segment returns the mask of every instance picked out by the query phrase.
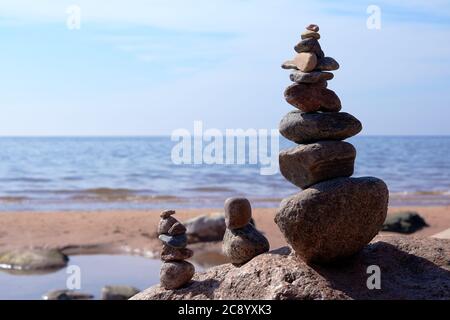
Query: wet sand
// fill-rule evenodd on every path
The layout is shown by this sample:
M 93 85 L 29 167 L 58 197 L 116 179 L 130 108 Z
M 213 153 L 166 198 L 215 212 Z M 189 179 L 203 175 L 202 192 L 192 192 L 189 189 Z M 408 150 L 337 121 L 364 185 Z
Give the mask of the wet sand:
M 157 255 L 161 247 L 160 241 L 156 238 L 156 230 L 159 219 L 159 210 L 136 211 L 128 210 L 113 210 L 109 211 L 59 212 L 6 212 L 0 213 L 0 250 L 12 248 L 37 247 L 57 248 L 64 250 L 67 254 L 124 252 L 138 254 L 152 257 Z M 430 226 L 412 234 L 419 237 L 428 237 L 444 231 L 450 228 L 450 206 L 444 207 L 397 207 L 389 209 L 389 214 L 404 210 L 418 211 Z M 279 230 L 273 221 L 277 208 L 258 208 L 253 210 L 253 215 L 258 229 L 262 230 L 268 238 L 272 249 L 286 244 Z M 177 211 L 177 218 L 182 221 L 197 216 L 221 211 L 221 209 L 188 209 Z M 199 244 L 193 245 L 194 249 L 218 250 L 220 243 L 215 244 Z

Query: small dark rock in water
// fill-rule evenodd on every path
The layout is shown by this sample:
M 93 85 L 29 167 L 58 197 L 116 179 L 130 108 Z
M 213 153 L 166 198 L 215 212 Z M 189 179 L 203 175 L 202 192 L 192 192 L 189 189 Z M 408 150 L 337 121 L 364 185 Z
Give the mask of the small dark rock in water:
M 168 231 L 167 234 L 171 236 L 175 236 L 185 234 L 186 232 L 186 227 L 182 224 L 180 222 L 176 222 Z
M 175 262 L 165 262 L 162 266 L 160 272 L 160 280 L 161 286 L 167 289 L 177 289 L 187 284 L 192 278 L 195 272 L 195 268 L 191 263 L 184 261 L 179 261 Z
M 225 214 L 225 218 L 226 226 L 231 229 L 236 229 L 245 227 L 251 220 L 252 216 L 252 212 L 251 205 L 248 199 L 244 198 L 228 198 L 225 202 L 224 206 Z
M 185 234 L 175 236 L 171 236 L 163 234 L 159 236 L 159 239 L 165 244 L 174 248 L 185 248 L 187 244 L 187 238 Z
M 228 257 L 233 264 L 238 265 L 244 264 L 259 255 L 268 251 L 269 251 L 270 247 L 269 243 L 265 236 L 260 233 L 252 224 L 247 224 L 244 228 L 231 230 L 232 229 L 227 229 L 224 236 L 222 248 L 224 255 Z
M 135 295 L 140 292 L 140 290 L 136 288 L 129 286 L 119 286 L 116 285 L 112 286 L 106 286 L 102 288 L 102 300 L 127 300 L 134 296 Z
M 193 251 L 187 248 L 178 249 L 165 245 L 164 244 L 161 254 L 161 260 L 166 262 L 175 261 L 182 261 L 191 258 L 193 255 Z
M 397 233 L 409 234 L 413 233 L 429 225 L 424 220 L 417 212 L 407 211 L 405 212 L 400 212 L 394 215 L 388 217 L 384 223 L 382 231 L 399 232 Z
M 315 142 L 322 140 L 343 140 L 358 134 L 362 129 L 362 125 L 360 121 L 353 116 L 345 112 L 331 113 L 305 113 L 296 110 L 288 113 L 281 121 L 279 127 L 280 133 L 286 138 L 298 144 L 305 144 Z
M 78 291 L 70 290 L 53 290 L 43 295 L 42 298 L 44 300 L 89 300 L 94 298 L 94 296 L 90 294 L 84 293 Z
M 372 177 L 364 177 L 362 178 L 339 178 L 319 183 L 289 198 L 283 200 L 276 216 L 275 221 L 288 242 L 299 256 L 309 263 L 326 263 L 341 258 L 348 257 L 356 253 L 372 240 L 380 230 L 386 218 L 389 193 L 386 185 L 382 180 Z
M 356 155 L 356 150 L 350 143 L 342 141 L 329 141 L 321 141 L 311 144 L 302 145 L 281 151 L 279 155 L 279 166 L 281 174 L 289 181 L 300 188 L 304 189 L 316 183 L 327 180 L 340 177 L 348 177 L 352 175 L 354 170 L 354 163 Z
M 172 226 L 179 222 L 178 221 L 175 217 L 169 216 L 165 218 L 163 218 L 161 219 L 158 226 L 158 235 L 165 234 L 167 234 Z
M 69 260 L 68 257 L 58 250 L 54 249 L 20 249 L 3 252 L 0 252 L 0 269 L 6 269 L 30 271 L 37 270 L 48 270 L 64 268 Z

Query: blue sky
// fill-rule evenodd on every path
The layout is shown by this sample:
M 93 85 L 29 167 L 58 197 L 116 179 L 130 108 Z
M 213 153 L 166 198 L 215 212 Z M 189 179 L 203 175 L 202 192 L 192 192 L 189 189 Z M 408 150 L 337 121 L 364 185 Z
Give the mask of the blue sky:
M 298 41 L 304 26 L 312 22 L 321 25 L 321 45 L 327 55 L 335 58 L 342 66 L 328 86 L 341 97 L 344 111 L 352 113 L 364 123 L 363 135 L 449 135 L 450 128 L 450 2 L 437 0 L 427 1 L 381 1 L 215 0 L 95 0 L 2 0 L 0 4 L 0 92 L 1 102 L 0 135 L 138 135 L 169 134 L 176 128 L 192 129 L 194 120 L 203 120 L 205 128 L 276 128 L 283 115 L 292 109 L 283 99 L 284 88 L 290 84 L 289 73 L 280 68 L 280 64 L 294 55 L 293 47 Z M 77 4 L 82 9 L 81 30 L 67 30 L 67 6 Z M 372 3 L 381 8 L 381 30 L 370 30 L 366 28 L 367 8 Z

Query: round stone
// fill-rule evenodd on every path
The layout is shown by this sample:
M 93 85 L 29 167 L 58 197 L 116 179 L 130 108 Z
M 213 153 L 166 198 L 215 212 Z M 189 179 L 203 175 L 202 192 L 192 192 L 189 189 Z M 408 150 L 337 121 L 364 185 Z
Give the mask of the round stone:
M 283 200 L 276 216 L 275 221 L 288 242 L 299 256 L 309 263 L 325 263 L 355 254 L 371 241 L 379 231 L 382 226 L 387 213 L 389 191 L 386 185 L 382 180 L 371 177 L 362 178 L 339 178 L 320 183 L 289 198 Z
M 340 66 L 336 60 L 330 57 L 325 57 L 318 60 L 318 61 L 315 69 L 321 71 L 331 71 L 339 69 Z
M 316 71 L 306 73 L 301 71 L 294 71 L 290 76 L 291 81 L 299 83 L 315 83 L 323 81 L 327 81 L 333 79 L 334 77 L 333 73 Z
M 240 265 L 249 261 L 258 255 L 269 251 L 270 247 L 268 240 L 251 224 L 247 224 L 244 228 L 231 230 L 232 229 L 227 229 L 225 233 L 222 246 L 222 250 L 225 256 L 227 256 L 233 264 Z
M 181 235 L 186 233 L 186 228 L 182 223 L 178 222 L 174 224 L 173 224 L 171 228 L 167 231 L 168 235 L 173 236 Z
M 306 113 L 296 110 L 285 115 L 281 121 L 279 127 L 280 133 L 286 138 L 298 144 L 306 144 L 316 142 L 322 140 L 344 140 L 357 134 L 362 130 L 362 125 L 360 121 L 353 116 L 345 112 L 329 113 Z
M 158 228 L 158 235 L 167 234 L 174 224 L 179 223 L 177 219 L 171 216 L 167 216 L 169 217 L 164 218 L 159 221 Z
M 313 38 L 317 40 L 320 39 L 320 34 L 314 31 L 311 30 L 307 30 L 301 34 L 301 38 L 302 40 L 310 38 Z
M 168 290 L 172 290 L 181 288 L 188 283 L 192 278 L 195 272 L 195 268 L 191 263 L 184 261 L 174 261 L 172 262 L 165 262 L 162 266 L 160 272 L 160 280 L 161 286 Z
M 165 244 L 174 248 L 185 248 L 187 244 L 187 238 L 186 234 L 179 235 L 175 236 L 171 236 L 164 234 L 160 235 L 159 234 L 159 239 Z
M 341 110 L 341 101 L 334 91 L 328 89 L 321 85 L 315 84 L 295 83 L 287 88 L 284 94 L 287 102 L 300 110 L 304 112 L 314 112 L 318 111 L 331 112 L 337 112 Z
M 193 251 L 187 248 L 184 248 L 180 249 L 169 247 L 171 246 L 164 245 L 161 254 L 161 260 L 166 261 L 164 262 L 177 261 L 182 261 L 191 258 L 193 255 Z
M 163 211 L 160 215 L 161 218 L 168 218 L 170 216 L 174 215 L 176 212 L 173 210 L 165 210 L 167 211 Z
M 252 214 L 251 205 L 248 199 L 244 198 L 228 198 L 225 202 L 224 206 L 225 216 L 225 221 L 227 228 L 234 229 L 242 228 L 249 224 L 251 219 Z
M 306 29 L 306 30 L 315 31 L 313 32 L 318 32 L 319 30 L 319 26 L 315 24 L 311 24 L 307 26 Z
M 293 60 L 295 64 L 300 71 L 307 72 L 314 70 L 317 64 L 317 58 L 315 54 L 313 53 L 307 52 L 303 52 L 296 55 Z
M 301 40 L 294 48 L 294 49 L 297 53 L 308 52 L 315 53 L 318 58 L 323 58 L 324 54 L 319 43 L 317 39 L 311 38 L 306 38 L 308 39 Z
M 352 175 L 354 170 L 354 162 L 356 155 L 356 149 L 349 143 L 341 141 L 320 141 L 312 144 L 300 145 L 296 147 L 281 151 L 279 155 L 279 164 L 281 174 L 289 181 L 300 188 L 304 189 L 319 182 L 339 177 L 347 177 Z

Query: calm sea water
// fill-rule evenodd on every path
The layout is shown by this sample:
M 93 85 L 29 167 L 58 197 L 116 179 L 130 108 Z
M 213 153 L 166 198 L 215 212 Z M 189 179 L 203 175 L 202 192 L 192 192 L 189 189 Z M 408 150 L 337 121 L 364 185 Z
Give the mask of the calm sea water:
M 226 197 L 240 195 L 250 198 L 255 207 L 277 206 L 282 198 L 299 191 L 279 174 L 266 176 L 260 174 L 259 165 L 175 165 L 171 159 L 171 151 L 176 142 L 172 142 L 169 137 L 127 138 L 0 138 L 0 211 L 29 210 L 57 210 L 98 209 L 206 207 L 221 207 Z M 450 137 L 356 137 L 349 140 L 358 150 L 355 176 L 372 175 L 386 180 L 390 190 L 392 205 L 433 205 L 450 204 Z M 283 139 L 280 143 L 280 149 L 290 147 L 292 143 Z

